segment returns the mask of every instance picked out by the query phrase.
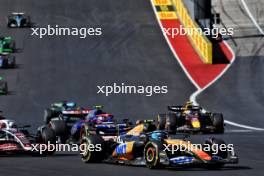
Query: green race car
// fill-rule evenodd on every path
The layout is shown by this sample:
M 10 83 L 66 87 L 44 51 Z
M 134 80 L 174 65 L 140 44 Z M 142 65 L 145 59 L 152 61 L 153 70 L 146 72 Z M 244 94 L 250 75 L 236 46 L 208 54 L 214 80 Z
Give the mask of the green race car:
M 13 37 L 0 37 L 0 54 L 5 53 L 11 53 L 15 52 L 15 47 L 16 49 L 15 42 L 12 38 Z
M 7 95 L 8 93 L 8 86 L 6 81 L 3 81 L 3 77 L 0 76 L 0 95 Z
M 52 103 L 50 107 L 44 110 L 44 120 L 45 124 L 48 124 L 52 118 L 58 117 L 61 113 L 62 115 L 62 111 L 67 110 L 74 110 L 78 108 L 77 104 L 74 102 L 64 101 L 60 101 L 58 102 Z

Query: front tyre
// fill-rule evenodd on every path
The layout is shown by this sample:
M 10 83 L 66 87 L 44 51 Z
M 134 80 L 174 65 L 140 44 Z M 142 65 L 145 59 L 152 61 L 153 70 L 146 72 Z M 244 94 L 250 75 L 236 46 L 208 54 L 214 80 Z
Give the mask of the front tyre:
M 228 151 L 220 150 L 220 146 L 225 146 L 223 145 L 227 146 L 225 142 L 221 139 L 212 138 L 210 139 L 205 140 L 204 144 L 203 142 L 204 151 L 208 154 L 211 156 L 217 156 L 223 158 L 221 159 L 226 159 L 228 156 Z M 218 169 L 224 166 L 224 163 L 216 163 L 209 165 L 208 169 Z M 205 146 L 206 148 L 207 146 L 207 150 L 208 148 L 209 145 L 209 150 L 208 150 L 205 151 Z
M 97 163 L 102 162 L 105 157 L 104 148 L 104 141 L 101 136 L 97 135 L 91 135 L 82 138 L 80 144 L 81 145 L 80 148 L 81 160 L 86 163 Z
M 146 161 L 146 166 L 151 169 L 156 169 L 161 167 L 162 165 L 160 164 L 159 149 L 158 145 L 154 142 L 151 142 L 151 141 L 147 143 L 144 149 L 144 157 Z

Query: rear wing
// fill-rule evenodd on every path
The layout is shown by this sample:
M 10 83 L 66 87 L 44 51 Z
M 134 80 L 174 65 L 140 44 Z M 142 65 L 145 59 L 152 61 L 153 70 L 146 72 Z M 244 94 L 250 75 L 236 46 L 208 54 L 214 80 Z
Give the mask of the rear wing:
M 86 115 L 91 111 L 89 110 L 65 110 L 61 112 L 63 113 L 61 114 L 68 115 Z
M 185 110 L 184 109 L 184 107 L 182 106 L 168 106 L 168 110 L 171 111 L 177 112 Z
M 26 13 L 22 12 L 13 12 L 10 14 L 15 15 L 24 15 Z
M 185 110 L 185 107 L 183 106 L 168 106 L 168 110 L 171 111 L 176 112 L 180 112 Z M 203 109 L 199 106 L 191 106 L 190 109 L 194 110 L 198 110 L 196 111 Z

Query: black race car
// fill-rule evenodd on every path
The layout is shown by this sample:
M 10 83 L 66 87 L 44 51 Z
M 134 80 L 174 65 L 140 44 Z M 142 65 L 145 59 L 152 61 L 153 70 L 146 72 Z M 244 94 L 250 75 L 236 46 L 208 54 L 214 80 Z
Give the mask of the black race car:
M 220 113 L 215 113 L 209 112 L 203 109 L 202 107 L 193 105 L 192 102 L 187 102 L 186 105 L 182 106 L 168 106 L 169 113 L 165 114 L 159 114 L 157 118 L 157 126 L 159 130 L 166 130 L 171 133 L 182 132 L 190 132 L 195 133 L 193 132 L 214 133 L 224 133 L 224 122 L 223 115 Z
M 174 139 L 170 138 L 167 132 L 156 130 L 156 126 L 148 121 L 143 123 L 139 124 L 125 134 L 117 136 L 93 135 L 90 134 L 82 138 L 81 143 L 80 152 L 82 161 L 86 163 L 100 162 L 104 162 L 116 164 L 121 164 L 142 166 L 146 166 L 152 169 L 166 167 L 189 166 L 204 166 L 208 168 L 218 168 L 228 163 L 230 164 L 234 164 L 238 163 L 238 158 L 235 153 L 234 149 L 220 139 L 210 138 L 204 141 L 204 143 L 197 145 L 193 144 L 185 138 L 178 138 Z M 217 146 L 222 146 L 221 150 L 216 149 Z M 223 149 L 225 145 L 226 149 L 224 151 Z
M 65 101 L 59 101 L 57 102 L 52 103 L 50 107 L 45 109 L 44 112 L 44 123 L 47 124 L 54 118 L 60 117 L 59 116 L 61 113 L 62 115 L 62 112 L 66 110 L 66 111 L 71 110 L 81 109 L 80 106 L 79 108 L 75 102 Z
M 12 14 L 8 16 L 7 21 L 7 26 L 10 28 L 16 28 L 31 27 L 31 21 L 30 16 L 25 14 L 26 13 L 21 13 L 13 12 Z
M 16 61 L 15 56 L 11 55 L 8 53 L 3 53 L 1 54 L 0 55 L 0 68 L 14 68 L 16 64 Z

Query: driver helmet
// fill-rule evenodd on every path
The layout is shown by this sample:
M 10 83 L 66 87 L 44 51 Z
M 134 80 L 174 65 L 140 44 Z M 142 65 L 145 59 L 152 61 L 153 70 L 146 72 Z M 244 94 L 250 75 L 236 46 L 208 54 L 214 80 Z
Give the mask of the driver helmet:
M 155 131 L 151 133 L 150 138 L 155 140 L 168 139 L 168 133 L 164 131 Z
M 96 118 L 100 121 L 104 121 L 104 117 L 100 116 L 99 116 Z
M 192 105 L 193 107 L 193 102 L 191 101 L 187 101 L 185 105 L 186 110 L 187 109 L 191 109 Z

